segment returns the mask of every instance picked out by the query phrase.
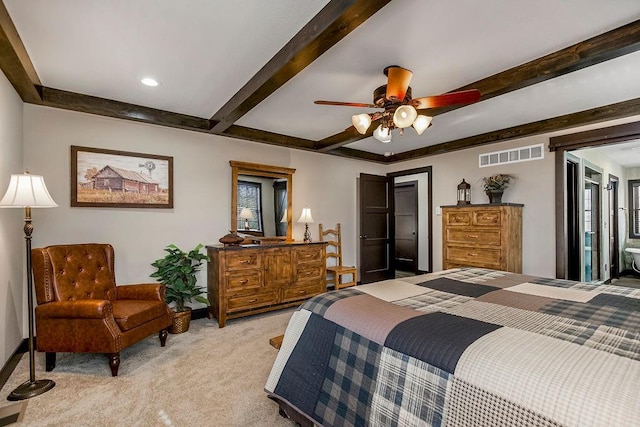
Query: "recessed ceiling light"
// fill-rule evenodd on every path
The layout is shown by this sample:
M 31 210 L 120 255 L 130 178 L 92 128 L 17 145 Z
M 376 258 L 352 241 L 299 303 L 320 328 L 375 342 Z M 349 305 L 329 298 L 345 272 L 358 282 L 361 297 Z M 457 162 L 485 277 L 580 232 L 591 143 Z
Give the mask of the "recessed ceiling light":
M 159 85 L 158 81 L 152 78 L 147 78 L 149 77 L 141 79 L 142 84 L 143 84 L 150 87 L 155 87 Z

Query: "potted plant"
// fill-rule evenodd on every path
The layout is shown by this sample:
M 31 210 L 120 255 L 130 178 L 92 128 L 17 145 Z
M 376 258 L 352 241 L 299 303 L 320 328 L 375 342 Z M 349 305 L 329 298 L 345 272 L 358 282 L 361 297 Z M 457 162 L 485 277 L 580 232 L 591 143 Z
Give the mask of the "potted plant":
M 165 257 L 157 260 L 150 264 L 157 269 L 150 277 L 156 278 L 167 287 L 165 299 L 168 304 L 175 303 L 173 322 L 169 330 L 172 333 L 182 333 L 188 330 L 191 317 L 191 308 L 185 305 L 193 300 L 204 304 L 209 305 L 207 298 L 203 297 L 204 288 L 196 285 L 196 275 L 204 261 L 208 261 L 208 256 L 200 253 L 203 245 L 199 244 L 189 252 L 183 251 L 173 244 L 169 244 L 164 250 L 168 253 Z
M 490 203 L 493 204 L 501 203 L 504 190 L 507 188 L 511 181 L 511 180 L 515 180 L 515 176 L 508 174 L 495 174 L 488 177 L 482 177 L 485 192 L 489 198 Z

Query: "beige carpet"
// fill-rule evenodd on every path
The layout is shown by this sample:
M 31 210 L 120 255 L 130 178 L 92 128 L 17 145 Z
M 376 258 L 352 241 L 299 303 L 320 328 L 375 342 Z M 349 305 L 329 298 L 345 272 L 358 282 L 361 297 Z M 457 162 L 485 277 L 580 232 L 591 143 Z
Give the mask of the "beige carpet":
M 193 321 L 188 332 L 176 335 L 169 334 L 166 347 L 161 348 L 157 336 L 150 337 L 122 352 L 118 378 L 111 377 L 106 356 L 83 354 L 59 354 L 56 368 L 50 373 L 44 372 L 44 354 L 36 354 L 36 379 L 49 378 L 57 383 L 51 391 L 29 400 L 23 421 L 14 425 L 47 426 L 281 426 L 291 427 L 293 423 L 279 416 L 277 404 L 268 399 L 263 388 L 278 351 L 269 345 L 269 338 L 283 333 L 294 309 L 286 310 L 229 321 L 225 328 L 219 329 L 215 321 L 207 319 Z M 10 391 L 29 378 L 28 354 L 25 354 L 14 372 L 1 391 L 0 408 L 12 404 L 5 400 Z

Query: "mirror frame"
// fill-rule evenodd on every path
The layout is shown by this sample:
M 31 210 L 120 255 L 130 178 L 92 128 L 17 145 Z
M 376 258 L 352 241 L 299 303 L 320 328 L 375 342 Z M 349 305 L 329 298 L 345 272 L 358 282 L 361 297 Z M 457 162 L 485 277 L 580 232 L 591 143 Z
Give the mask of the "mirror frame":
M 283 167 L 235 161 L 231 160 L 229 163 L 232 169 L 231 208 L 231 230 L 237 233 L 237 202 L 238 180 L 238 175 L 249 175 L 272 178 L 287 179 L 287 241 L 292 241 L 292 207 L 293 191 L 292 182 L 295 169 Z

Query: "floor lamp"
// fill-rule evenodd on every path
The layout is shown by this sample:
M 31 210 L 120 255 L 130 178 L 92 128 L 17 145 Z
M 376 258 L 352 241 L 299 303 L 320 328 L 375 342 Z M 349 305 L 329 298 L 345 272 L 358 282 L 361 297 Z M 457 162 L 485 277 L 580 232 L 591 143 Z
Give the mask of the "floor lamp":
M 29 357 L 30 369 L 30 379 L 13 390 L 7 399 L 13 401 L 27 399 L 41 394 L 53 388 L 56 384 L 50 379 L 35 380 L 34 320 L 33 295 L 33 284 L 31 266 L 31 235 L 33 230 L 31 214 L 31 208 L 46 208 L 58 206 L 49 194 L 42 176 L 29 174 L 27 170 L 24 174 L 12 174 L 8 188 L 4 196 L 0 201 L 0 208 L 25 208 L 25 221 L 24 228 L 26 247 L 26 266 L 28 294 Z

